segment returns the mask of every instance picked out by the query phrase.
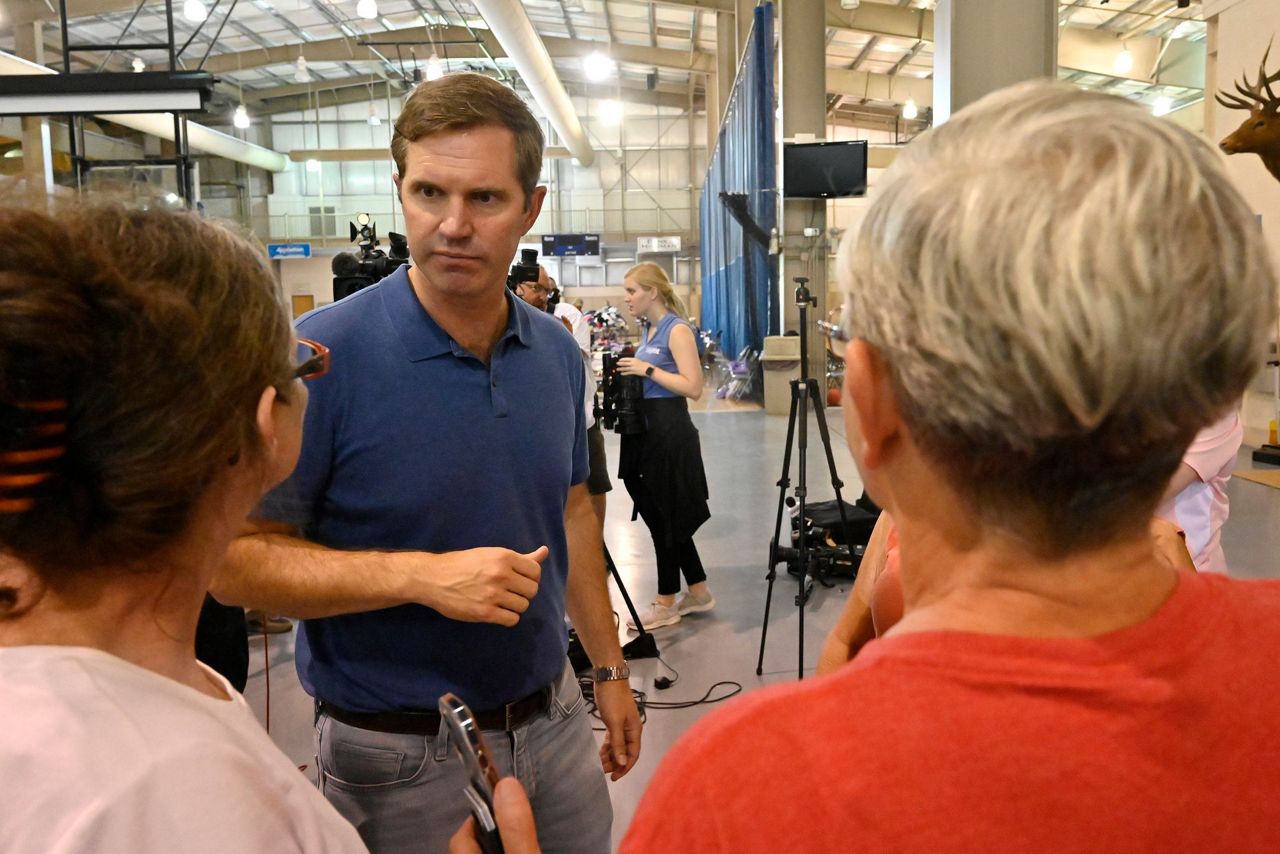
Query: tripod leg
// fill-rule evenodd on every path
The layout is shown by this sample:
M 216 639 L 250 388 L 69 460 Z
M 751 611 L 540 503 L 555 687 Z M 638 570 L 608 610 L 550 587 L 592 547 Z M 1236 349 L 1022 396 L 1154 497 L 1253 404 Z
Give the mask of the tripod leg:
M 757 675 L 762 675 L 763 659 L 766 644 L 773 586 L 776 575 L 786 495 L 790 482 L 791 451 L 797 423 L 797 396 L 793 388 L 788 421 L 787 436 L 784 454 L 782 473 L 778 482 L 779 494 L 773 540 L 771 541 L 767 577 L 766 605 L 762 625 L 757 667 Z
M 795 490 L 799 512 L 798 563 L 800 570 L 800 581 L 797 602 L 799 620 L 798 639 L 798 678 L 803 680 L 804 652 L 804 629 L 806 600 L 804 594 L 809 574 L 809 555 L 806 516 L 807 490 L 807 431 L 808 399 L 806 392 L 810 380 L 803 380 L 793 383 L 793 400 L 799 400 L 800 435 L 798 454 L 798 482 Z
M 612 576 L 623 598 L 629 614 L 636 625 L 639 634 L 643 635 L 647 633 L 641 622 L 632 600 L 621 578 L 607 545 L 603 545 L 604 557 L 607 568 Z
M 775 530 L 772 545 L 773 550 L 769 556 L 770 574 L 778 561 L 776 551 L 781 543 L 781 534 L 786 495 L 787 490 L 791 485 L 790 472 L 792 448 L 796 431 L 798 413 L 797 409 L 798 401 L 793 389 L 789 412 L 787 434 L 781 475 L 777 485 L 779 489 L 779 496 L 775 520 Z
M 761 638 L 756 671 L 758 677 L 763 674 L 763 662 L 773 587 L 777 572 L 771 571 L 768 576 L 768 582 L 766 594 L 766 605 L 764 618 L 761 631 Z
M 623 645 L 624 658 L 629 659 L 655 658 L 659 657 L 656 641 L 651 633 L 647 631 L 643 625 L 616 566 L 606 544 L 603 548 L 606 566 L 613 578 L 624 601 L 628 612 L 637 628 L 638 637 Z

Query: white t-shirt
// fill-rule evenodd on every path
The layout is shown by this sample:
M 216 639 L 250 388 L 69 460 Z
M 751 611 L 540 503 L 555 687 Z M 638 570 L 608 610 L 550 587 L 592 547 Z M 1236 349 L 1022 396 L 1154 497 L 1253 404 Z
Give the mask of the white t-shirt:
M 562 301 L 555 307 L 554 316 L 561 319 L 567 319 L 571 326 L 571 331 L 581 350 L 589 355 L 591 346 L 591 330 L 589 325 L 585 322 L 583 313 L 571 304 Z
M 0 851 L 4 854 L 50 854 L 180 852 L 187 854 L 227 854 L 367 852 L 357 833 L 271 741 L 242 698 L 217 673 L 207 672 L 233 699 L 221 701 L 99 650 L 80 647 L 25 646 L 0 649 Z
M 584 406 L 588 425 L 594 423 L 594 399 L 596 391 L 596 383 L 590 360 L 590 349 L 591 339 L 590 326 L 585 322 L 583 313 L 571 304 L 561 302 L 556 306 L 554 317 L 568 320 L 574 337 L 584 356 L 586 387 Z

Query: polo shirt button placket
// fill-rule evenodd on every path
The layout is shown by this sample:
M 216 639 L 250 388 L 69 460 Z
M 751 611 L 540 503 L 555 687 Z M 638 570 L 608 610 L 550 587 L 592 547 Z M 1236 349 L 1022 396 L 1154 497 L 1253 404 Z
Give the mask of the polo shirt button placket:
M 507 413 L 507 409 L 504 398 L 499 391 L 499 385 L 497 376 L 491 371 L 491 399 L 494 417 L 506 417 Z

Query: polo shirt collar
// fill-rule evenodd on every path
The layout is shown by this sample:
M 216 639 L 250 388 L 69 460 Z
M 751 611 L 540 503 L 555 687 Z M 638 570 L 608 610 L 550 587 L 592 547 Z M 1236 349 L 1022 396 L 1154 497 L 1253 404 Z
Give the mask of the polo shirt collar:
M 410 361 L 420 361 L 451 353 L 463 356 L 463 352 L 422 306 L 410 281 L 407 264 L 385 279 L 379 286 L 387 315 Z M 531 344 L 531 319 L 527 313 L 531 310 L 508 289 L 504 287 L 504 294 L 508 304 L 508 326 L 501 339 L 514 338 L 526 348 Z

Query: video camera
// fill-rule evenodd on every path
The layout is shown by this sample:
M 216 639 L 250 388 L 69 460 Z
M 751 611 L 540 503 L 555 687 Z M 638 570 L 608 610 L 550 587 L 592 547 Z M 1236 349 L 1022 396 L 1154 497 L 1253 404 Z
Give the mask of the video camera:
M 520 253 L 520 260 L 511 266 L 507 281 L 508 288 L 514 291 L 524 282 L 536 282 L 539 277 L 540 268 L 537 261 L 539 253 L 534 249 L 522 249 Z
M 640 411 L 640 403 L 644 395 L 643 378 L 621 374 L 618 362 L 623 358 L 635 358 L 634 348 L 628 347 L 619 353 L 607 352 L 603 353 L 602 388 L 601 402 L 596 406 L 595 416 L 605 427 L 621 435 L 636 435 L 646 431 L 645 418 Z
M 342 299 L 385 278 L 410 261 L 406 236 L 392 232 L 388 233 L 389 253 L 377 248 L 379 243 L 376 233 L 376 224 L 372 223 L 369 214 L 361 212 L 350 226 L 350 241 L 358 244 L 359 256 L 349 253 L 337 253 L 330 264 L 333 275 L 334 301 Z

